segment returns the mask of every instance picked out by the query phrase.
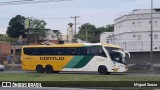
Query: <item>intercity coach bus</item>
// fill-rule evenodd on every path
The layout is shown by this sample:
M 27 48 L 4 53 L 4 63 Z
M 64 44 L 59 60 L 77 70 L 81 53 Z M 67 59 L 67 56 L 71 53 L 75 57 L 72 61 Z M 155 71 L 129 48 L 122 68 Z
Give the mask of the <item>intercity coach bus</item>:
M 116 45 L 110 44 L 94 43 L 96 44 L 89 43 L 80 44 L 76 43 L 74 44 L 65 44 L 45 45 L 33 45 L 23 46 L 22 49 L 22 57 L 21 55 L 22 63 L 22 69 L 25 70 L 37 71 L 39 73 L 57 73 L 63 71 L 81 71 L 98 72 L 101 74 L 108 74 L 112 72 L 126 72 L 128 68 L 127 64 L 126 63 L 126 57 L 125 59 L 126 54 L 121 47 L 120 47 Z

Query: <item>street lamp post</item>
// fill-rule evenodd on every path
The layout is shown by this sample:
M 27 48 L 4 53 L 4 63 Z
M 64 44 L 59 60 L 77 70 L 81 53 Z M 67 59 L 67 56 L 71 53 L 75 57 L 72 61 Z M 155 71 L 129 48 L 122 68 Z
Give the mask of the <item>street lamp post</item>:
M 150 34 L 151 40 L 151 44 L 150 47 L 151 45 L 150 49 L 151 47 L 150 55 L 150 59 L 151 69 L 152 73 L 154 71 L 153 64 L 153 0 L 151 0 L 151 36 Z

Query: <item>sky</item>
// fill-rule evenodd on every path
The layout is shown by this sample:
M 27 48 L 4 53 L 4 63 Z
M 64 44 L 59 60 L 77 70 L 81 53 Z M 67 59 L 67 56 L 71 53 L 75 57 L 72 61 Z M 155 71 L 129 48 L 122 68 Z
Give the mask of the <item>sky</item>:
M 86 23 L 90 23 L 96 26 L 96 27 L 100 27 L 105 26 L 109 24 L 113 24 L 115 19 L 123 15 L 127 14 L 133 10 L 138 9 L 150 9 L 150 5 L 151 0 L 69 0 L 71 1 L 56 2 L 44 3 L 30 4 L 12 5 L 8 5 L 4 6 L 0 5 L 0 33 L 4 34 L 6 33 L 6 29 L 11 18 L 16 16 L 17 15 L 21 15 L 26 17 L 30 17 L 39 19 L 43 19 L 47 24 L 46 28 L 48 28 L 54 30 L 61 30 L 59 31 L 63 34 L 66 34 L 68 25 L 68 23 L 74 23 L 74 19 L 69 17 L 77 16 L 81 16 L 77 19 L 77 30 L 82 24 Z M 160 0 L 153 0 L 154 2 L 153 8 L 160 8 Z M 5 0 L 6 1 L 16 1 L 14 0 Z M 0 2 L 4 2 L 4 0 L 1 0 L 0 1 Z M 54 19 L 56 18 L 62 18 L 60 19 Z

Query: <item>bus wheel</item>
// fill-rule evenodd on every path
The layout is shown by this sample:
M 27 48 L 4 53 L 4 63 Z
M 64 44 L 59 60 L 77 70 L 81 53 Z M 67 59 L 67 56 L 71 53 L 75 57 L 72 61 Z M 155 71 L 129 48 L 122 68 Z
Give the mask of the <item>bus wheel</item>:
M 107 66 L 99 66 L 98 69 L 99 74 L 104 75 L 108 73 L 108 71 L 106 67 Z
M 53 73 L 53 67 L 50 65 L 46 65 L 45 70 L 46 73 Z
M 37 65 L 36 68 L 37 73 L 43 73 L 44 71 L 44 69 L 42 65 Z

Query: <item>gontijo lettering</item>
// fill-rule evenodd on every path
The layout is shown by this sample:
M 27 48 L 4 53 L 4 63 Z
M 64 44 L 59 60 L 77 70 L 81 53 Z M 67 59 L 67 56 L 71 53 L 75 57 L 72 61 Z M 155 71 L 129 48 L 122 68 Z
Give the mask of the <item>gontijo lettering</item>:
M 40 57 L 40 60 L 64 60 L 64 57 Z

